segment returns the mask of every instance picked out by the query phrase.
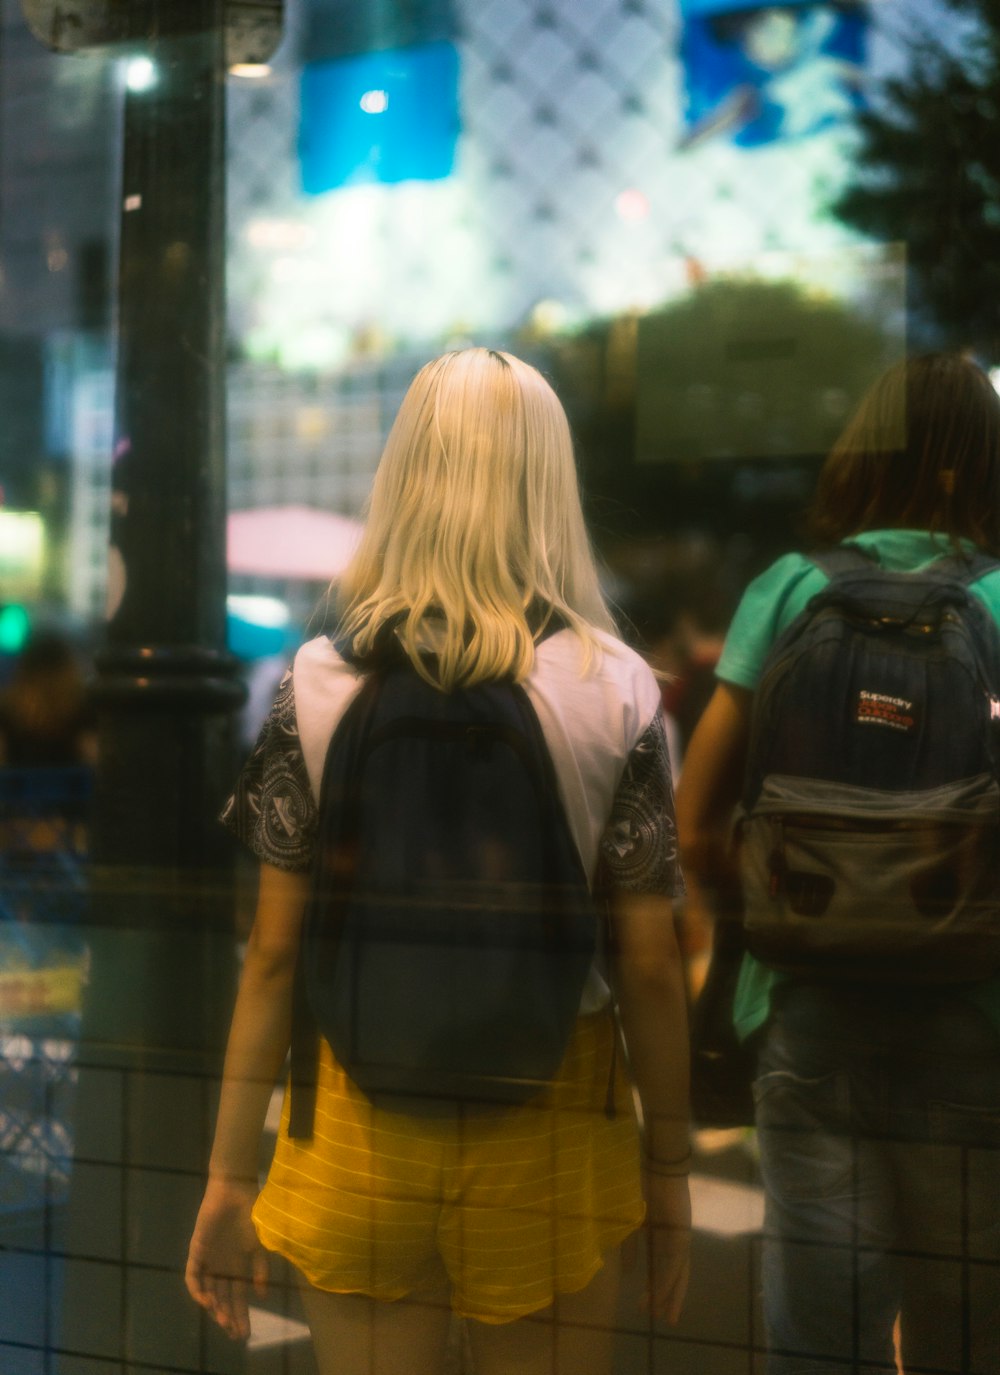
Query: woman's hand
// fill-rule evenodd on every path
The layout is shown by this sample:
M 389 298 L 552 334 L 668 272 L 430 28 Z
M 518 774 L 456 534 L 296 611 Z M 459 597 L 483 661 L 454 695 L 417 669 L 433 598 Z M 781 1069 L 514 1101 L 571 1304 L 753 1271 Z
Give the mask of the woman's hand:
M 250 1334 L 248 1299 L 250 1285 L 258 1299 L 266 1296 L 268 1267 L 266 1253 L 258 1241 L 251 1217 L 251 1211 L 257 1195 L 256 1187 L 215 1178 L 209 1181 L 199 1212 L 189 1249 L 185 1278 L 189 1293 L 213 1318 L 227 1335 L 236 1340 L 246 1340 Z
M 690 1195 L 687 1175 L 676 1177 L 658 1175 L 647 1169 L 644 1180 L 647 1209 L 645 1232 L 647 1248 L 647 1294 L 643 1307 L 653 1318 L 663 1318 L 673 1326 L 679 1321 L 688 1286 L 690 1267 L 691 1219 Z

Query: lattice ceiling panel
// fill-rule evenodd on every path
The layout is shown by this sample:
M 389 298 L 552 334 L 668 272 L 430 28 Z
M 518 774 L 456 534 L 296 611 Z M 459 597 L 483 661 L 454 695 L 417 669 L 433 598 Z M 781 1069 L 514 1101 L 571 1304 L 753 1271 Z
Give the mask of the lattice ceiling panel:
M 350 188 L 307 200 L 297 188 L 298 70 L 289 43 L 272 79 L 254 91 L 233 89 L 230 119 L 230 283 L 234 334 L 277 357 L 314 338 L 316 363 L 336 364 L 375 329 L 389 347 L 460 334 L 503 334 L 527 320 L 540 302 L 554 303 L 569 321 L 651 305 L 682 289 L 692 259 L 711 265 L 774 248 L 826 250 L 852 241 L 823 212 L 823 197 L 845 168 L 843 129 L 789 144 L 746 150 L 718 138 L 685 151 L 679 13 L 673 0 L 460 0 L 461 128 L 454 174 L 446 182 Z

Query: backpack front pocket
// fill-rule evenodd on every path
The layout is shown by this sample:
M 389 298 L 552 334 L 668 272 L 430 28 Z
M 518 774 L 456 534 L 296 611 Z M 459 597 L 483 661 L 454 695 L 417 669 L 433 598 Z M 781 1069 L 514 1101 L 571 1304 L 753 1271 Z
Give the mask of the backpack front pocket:
M 814 975 L 865 980 L 948 982 L 984 977 L 1000 964 L 1000 884 L 998 880 L 1000 789 L 987 775 L 924 791 L 900 793 L 773 775 L 765 780 L 756 806 L 739 818 L 740 864 L 746 902 L 745 921 L 750 952 L 776 967 Z

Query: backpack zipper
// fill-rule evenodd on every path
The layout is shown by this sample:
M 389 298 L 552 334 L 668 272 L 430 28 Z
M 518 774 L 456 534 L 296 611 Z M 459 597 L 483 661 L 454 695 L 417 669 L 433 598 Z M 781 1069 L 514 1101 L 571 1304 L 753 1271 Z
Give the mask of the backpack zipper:
M 784 818 L 776 815 L 772 820 L 773 842 L 770 859 L 769 897 L 776 900 L 782 890 L 784 877 L 787 871 L 784 838 Z
M 876 833 L 897 833 L 927 831 L 940 831 L 945 828 L 969 830 L 969 823 L 952 822 L 921 819 L 850 819 L 827 815 L 786 813 L 771 815 L 772 843 L 768 861 L 769 870 L 768 893 L 771 899 L 777 899 L 783 891 L 788 870 L 785 833 L 786 824 L 805 830 L 820 831 Z

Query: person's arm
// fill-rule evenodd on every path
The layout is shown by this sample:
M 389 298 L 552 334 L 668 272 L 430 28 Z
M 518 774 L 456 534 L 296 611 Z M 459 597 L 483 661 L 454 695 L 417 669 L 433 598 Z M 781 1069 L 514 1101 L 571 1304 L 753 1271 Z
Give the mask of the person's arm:
M 674 930 L 671 899 L 657 894 L 617 891 L 611 899 L 614 936 L 614 984 L 631 1073 L 640 1099 L 644 1124 L 644 1186 L 646 1195 L 649 1274 L 647 1305 L 651 1314 L 677 1323 L 688 1286 L 691 1214 L 688 1180 L 690 1157 L 688 1082 L 689 1064 L 687 1015 L 682 962 Z
M 257 1240 L 250 1214 L 258 1192 L 258 1161 L 261 1135 L 270 1099 L 290 1044 L 293 984 L 303 912 L 308 891 L 308 875 L 286 871 L 262 863 L 256 917 L 248 943 L 227 1047 L 216 1130 L 209 1166 L 209 1179 L 190 1245 L 186 1273 L 188 1292 L 232 1338 L 249 1336 L 248 1283 L 261 1295 L 266 1291 L 267 1259 Z
M 689 889 L 718 888 L 725 882 L 730 818 L 740 794 L 743 768 L 749 736 L 752 692 L 732 684 L 720 681 L 690 740 L 676 797 L 676 812 L 681 863 Z

